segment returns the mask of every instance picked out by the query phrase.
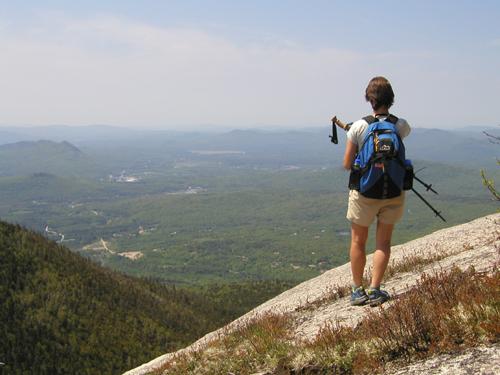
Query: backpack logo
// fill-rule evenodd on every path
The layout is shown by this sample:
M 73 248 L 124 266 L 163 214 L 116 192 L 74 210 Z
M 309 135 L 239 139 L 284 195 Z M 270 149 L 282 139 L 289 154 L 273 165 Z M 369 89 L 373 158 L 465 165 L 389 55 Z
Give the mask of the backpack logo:
M 389 152 L 391 150 L 391 146 L 387 145 L 383 145 L 380 147 L 380 151 L 383 152 Z

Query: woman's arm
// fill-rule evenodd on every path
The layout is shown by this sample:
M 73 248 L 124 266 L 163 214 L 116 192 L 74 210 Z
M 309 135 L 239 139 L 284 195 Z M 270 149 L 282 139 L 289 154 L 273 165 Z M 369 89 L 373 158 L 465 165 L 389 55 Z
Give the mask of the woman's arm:
M 353 143 L 349 140 L 347 140 L 345 153 L 344 156 L 343 162 L 343 166 L 346 170 L 350 170 L 350 169 L 355 157 L 357 149 L 357 145 Z
M 407 121 L 404 119 L 402 119 L 400 118 L 397 123 L 396 126 L 398 133 L 402 139 L 406 137 L 410 134 L 411 130 L 411 128 Z

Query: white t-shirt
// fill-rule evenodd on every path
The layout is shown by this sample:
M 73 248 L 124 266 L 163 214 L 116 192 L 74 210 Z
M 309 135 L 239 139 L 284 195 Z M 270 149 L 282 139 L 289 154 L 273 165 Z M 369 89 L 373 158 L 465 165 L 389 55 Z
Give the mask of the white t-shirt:
M 347 139 L 359 147 L 363 142 L 366 136 L 366 132 L 369 125 L 363 118 L 353 123 L 347 133 Z M 410 126 L 407 121 L 399 117 L 395 126 L 398 133 L 401 138 L 402 139 L 409 135 L 411 130 Z M 376 116 L 380 120 L 385 120 L 388 116 Z

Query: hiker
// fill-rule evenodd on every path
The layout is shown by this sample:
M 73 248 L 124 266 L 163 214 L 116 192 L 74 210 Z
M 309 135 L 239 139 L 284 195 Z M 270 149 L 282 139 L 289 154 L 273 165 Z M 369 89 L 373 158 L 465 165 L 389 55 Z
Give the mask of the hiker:
M 367 167 L 374 168 L 374 173 L 367 173 L 366 168 L 361 175 L 361 179 L 358 171 L 358 182 L 362 186 L 357 186 L 354 177 L 354 185 L 350 186 L 347 218 L 351 223 L 351 239 L 350 254 L 352 277 L 351 305 L 365 305 L 376 306 L 390 299 L 389 293 L 380 288 L 384 274 L 389 262 L 392 233 L 395 225 L 403 215 L 405 195 L 401 186 L 395 186 L 389 175 L 394 168 L 402 168 L 396 161 L 373 160 L 371 155 L 372 163 Z M 400 140 L 410 134 L 410 126 L 406 121 L 389 113 L 390 108 L 394 101 L 394 93 L 390 83 L 385 77 L 375 77 L 369 83 L 366 89 L 365 96 L 366 101 L 370 103 L 373 110 L 373 114 L 353 123 L 347 134 L 347 141 L 343 164 L 344 168 L 351 171 L 350 185 L 352 179 L 355 175 L 362 149 L 371 146 L 373 151 L 373 143 L 383 144 L 383 136 L 373 141 L 374 137 L 366 138 L 369 134 L 368 130 L 373 128 L 371 124 L 388 124 L 399 136 L 395 135 L 393 130 L 392 140 L 397 144 L 401 143 L 398 147 L 402 150 L 404 163 L 404 147 Z M 369 228 L 375 218 L 377 219 L 376 238 L 376 245 L 373 257 L 371 281 L 369 286 L 365 289 L 363 285 L 363 277 L 366 260 L 365 249 Z M 377 172 L 381 176 L 368 191 L 363 192 L 363 184 Z

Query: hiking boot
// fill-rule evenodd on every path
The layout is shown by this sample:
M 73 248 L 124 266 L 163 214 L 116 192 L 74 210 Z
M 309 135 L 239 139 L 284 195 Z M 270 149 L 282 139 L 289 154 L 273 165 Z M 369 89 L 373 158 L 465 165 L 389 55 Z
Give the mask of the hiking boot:
M 368 297 L 368 301 L 369 305 L 373 307 L 376 306 L 380 305 L 387 301 L 391 298 L 388 292 L 384 290 L 381 290 L 380 287 L 376 288 L 369 287 L 366 291 L 366 293 Z
M 361 306 L 365 304 L 368 300 L 369 298 L 365 292 L 363 286 L 359 286 L 361 287 L 352 287 L 351 290 L 351 295 L 350 304 L 353 306 Z

